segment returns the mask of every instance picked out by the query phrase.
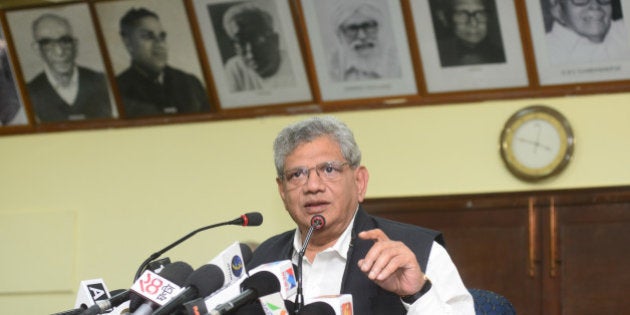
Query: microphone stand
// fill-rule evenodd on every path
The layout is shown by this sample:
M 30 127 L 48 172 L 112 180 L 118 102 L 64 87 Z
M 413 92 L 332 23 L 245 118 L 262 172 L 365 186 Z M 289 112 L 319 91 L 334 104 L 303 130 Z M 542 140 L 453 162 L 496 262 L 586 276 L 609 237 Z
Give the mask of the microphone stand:
M 296 298 L 294 304 L 294 314 L 297 314 L 304 305 L 303 289 L 302 280 L 302 263 L 306 248 L 315 229 L 314 225 L 311 225 L 308 230 L 302 248 L 298 254 L 297 277 L 297 289 Z
M 169 250 L 198 233 L 205 230 L 221 226 L 228 225 L 241 225 L 244 221 L 243 217 L 239 217 L 239 218 L 229 221 L 202 227 L 189 233 L 188 234 L 162 249 L 150 255 L 146 260 L 142 262 L 134 277 L 134 282 L 139 278 L 144 271 L 148 265 L 152 261 L 156 259 Z
M 311 219 L 311 225 L 308 230 L 304 241 L 301 249 L 298 253 L 297 278 L 297 289 L 296 298 L 294 304 L 294 314 L 298 314 L 300 310 L 304 305 L 303 287 L 302 280 L 302 263 L 304 255 L 311 237 L 314 231 L 323 228 L 325 224 L 325 220 L 323 216 L 319 215 L 314 215 Z

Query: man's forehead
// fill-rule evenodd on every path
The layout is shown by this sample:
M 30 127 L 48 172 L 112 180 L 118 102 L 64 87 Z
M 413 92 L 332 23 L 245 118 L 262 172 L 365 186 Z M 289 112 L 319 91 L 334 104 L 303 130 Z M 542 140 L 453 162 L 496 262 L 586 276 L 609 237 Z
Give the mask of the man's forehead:
M 484 7 L 484 1 L 482 0 L 453 0 L 453 3 L 454 7 L 461 6 L 479 6 Z
M 157 18 L 151 16 L 147 16 L 137 21 L 134 30 L 138 31 L 139 30 L 146 32 L 153 32 L 158 33 L 163 32 L 163 28 L 160 22 Z
M 58 17 L 50 16 L 51 17 L 46 17 L 39 21 L 35 30 L 35 37 L 48 37 L 55 38 L 67 35 L 72 35 L 72 30 L 69 24 L 64 20 Z

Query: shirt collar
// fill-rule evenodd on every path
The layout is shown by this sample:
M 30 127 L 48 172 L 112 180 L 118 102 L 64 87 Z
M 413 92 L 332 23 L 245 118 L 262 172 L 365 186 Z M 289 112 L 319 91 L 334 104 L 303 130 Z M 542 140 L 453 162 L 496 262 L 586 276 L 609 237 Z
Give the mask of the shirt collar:
M 67 89 L 78 85 L 78 67 L 75 65 L 73 68 L 73 70 L 68 87 L 64 87 L 60 85 L 52 72 L 52 70 L 48 66 L 47 64 L 44 68 L 45 73 L 48 80 L 55 90 L 63 89 Z
M 334 251 L 341 257 L 346 260 L 352 236 L 352 231 L 354 223 L 359 206 L 357 204 L 357 208 L 355 209 L 353 217 L 350 223 L 343 232 L 337 240 L 334 245 L 324 250 L 325 251 Z M 297 254 L 301 250 L 302 244 L 301 236 L 299 228 L 295 228 L 293 244 L 294 254 L 294 258 L 297 258 Z

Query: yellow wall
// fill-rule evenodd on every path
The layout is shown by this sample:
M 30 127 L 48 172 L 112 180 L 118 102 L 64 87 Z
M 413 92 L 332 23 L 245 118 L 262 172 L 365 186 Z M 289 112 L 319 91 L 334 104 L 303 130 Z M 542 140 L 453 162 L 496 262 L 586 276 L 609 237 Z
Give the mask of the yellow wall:
M 103 278 L 110 289 L 128 288 L 139 264 L 149 255 L 198 227 L 234 218 L 244 212 L 261 211 L 265 218 L 260 228 L 225 227 L 201 233 L 166 254 L 170 259 L 186 261 L 196 269 L 233 241 L 260 241 L 292 226 L 277 195 L 271 145 L 276 133 L 285 125 L 303 116 L 283 116 L 216 122 L 119 129 L 49 133 L 0 137 L 0 254 L 0 313 L 47 314 L 72 308 L 80 280 Z M 474 193 L 624 185 L 630 184 L 630 122 L 630 93 L 605 95 L 500 101 L 335 113 L 354 130 L 371 175 L 368 197 Z M 532 184 L 517 180 L 505 169 L 499 155 L 498 140 L 504 121 L 519 108 L 535 104 L 546 104 L 561 111 L 572 124 L 576 139 L 575 156 L 564 173 L 545 182 Z

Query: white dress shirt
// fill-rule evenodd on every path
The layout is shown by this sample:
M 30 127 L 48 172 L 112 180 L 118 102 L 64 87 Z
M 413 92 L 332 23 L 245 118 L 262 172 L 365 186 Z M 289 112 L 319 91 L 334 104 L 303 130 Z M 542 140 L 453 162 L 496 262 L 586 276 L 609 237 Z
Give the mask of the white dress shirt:
M 604 39 L 601 43 L 595 43 L 582 36 L 579 35 L 572 30 L 556 22 L 553 24 L 553 28 L 546 36 L 547 48 L 551 64 L 580 64 L 607 61 L 611 61 L 630 60 L 630 51 L 629 38 L 627 30 L 623 20 L 613 21 Z
M 444 247 L 437 243 L 433 242 L 425 273 L 432 283 L 432 288 L 412 305 L 402 303 L 408 310 L 408 314 L 475 314 L 473 299 L 464 285 L 454 264 Z M 342 281 L 347 259 L 347 254 L 351 239 L 352 228 L 354 223 L 354 219 L 349 225 L 334 245 L 317 254 L 311 263 L 305 256 L 302 263 L 303 285 L 303 292 L 305 300 L 323 295 L 340 294 Z M 293 242 L 294 254 L 292 260 L 297 266 L 298 253 L 302 246 L 301 236 L 298 229 L 296 229 Z M 288 300 L 294 300 L 293 296 Z

